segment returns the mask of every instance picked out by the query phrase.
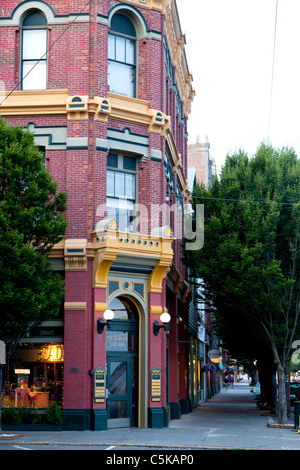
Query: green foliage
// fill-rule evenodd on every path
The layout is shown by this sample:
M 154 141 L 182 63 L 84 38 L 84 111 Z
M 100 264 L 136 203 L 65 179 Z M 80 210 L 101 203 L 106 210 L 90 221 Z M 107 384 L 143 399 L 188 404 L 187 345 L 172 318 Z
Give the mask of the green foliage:
M 1 419 L 4 424 L 11 424 L 13 425 L 22 423 L 27 424 L 38 424 L 42 423 L 42 419 L 41 415 L 37 409 L 32 409 L 25 407 L 18 407 L 20 408 L 12 407 L 7 407 L 2 409 Z
M 21 417 L 19 412 L 17 408 L 11 407 L 7 407 L 9 408 L 3 408 L 1 412 L 1 421 L 5 424 L 20 424 L 21 420 Z
M 18 411 L 20 416 L 20 421 L 23 423 L 31 423 L 32 421 L 31 410 L 28 408 L 23 406 L 19 408 L 18 407 Z
M 45 409 L 45 415 L 46 423 L 53 424 L 58 426 L 62 425 L 63 419 L 61 409 L 57 404 L 56 402 L 53 402 L 51 406 L 50 407 Z
M 300 161 L 292 149 L 275 150 L 270 146 L 261 143 L 254 157 L 250 159 L 243 150 L 227 158 L 219 179 L 216 178 L 211 188 L 196 186 L 193 193 L 193 205 L 204 204 L 205 221 L 204 228 L 204 247 L 198 251 L 184 251 L 184 262 L 189 268 L 193 277 L 200 279 L 203 287 L 211 300 L 214 327 L 232 353 L 237 357 L 256 358 L 271 347 L 274 354 L 274 360 L 285 363 L 291 355 L 291 341 L 299 332 L 300 256 L 299 244 L 300 206 Z
M 64 283 L 60 277 L 54 273 L 47 257 L 52 247 L 65 236 L 66 224 L 63 213 L 66 209 L 66 194 L 58 191 L 57 183 L 53 180 L 42 164 L 42 157 L 35 144 L 33 134 L 21 128 L 9 126 L 0 118 L 0 312 L 0 339 L 4 340 L 10 346 L 17 343 L 22 337 L 32 322 L 37 322 L 56 317 L 64 296 Z
M 41 415 L 36 408 L 31 412 L 31 423 L 34 424 L 40 424 L 42 421 Z

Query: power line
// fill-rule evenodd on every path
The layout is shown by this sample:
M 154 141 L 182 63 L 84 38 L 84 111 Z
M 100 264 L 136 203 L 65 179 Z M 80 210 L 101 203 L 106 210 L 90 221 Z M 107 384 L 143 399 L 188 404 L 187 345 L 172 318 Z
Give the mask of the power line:
M 27 73 L 17 84 L 9 93 L 3 100 L 0 105 L 1 106 L 6 100 L 19 86 L 23 81 L 32 71 L 40 61 L 44 59 L 44 58 L 61 38 L 68 30 L 82 13 L 89 5 L 90 4 L 92 0 L 89 0 L 88 2 L 77 15 L 69 24 L 66 28 L 46 51 L 43 55 L 33 66 Z

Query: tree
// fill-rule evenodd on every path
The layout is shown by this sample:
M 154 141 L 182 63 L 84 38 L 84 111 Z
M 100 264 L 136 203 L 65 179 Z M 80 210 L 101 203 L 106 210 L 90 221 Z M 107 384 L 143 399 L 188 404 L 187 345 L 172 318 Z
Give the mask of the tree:
M 279 151 L 261 143 L 254 157 L 250 159 L 245 152 L 241 151 L 227 157 L 219 179 L 216 178 L 211 188 L 207 189 L 198 185 L 193 192 L 193 205 L 204 203 L 205 216 L 204 225 L 204 247 L 198 251 L 184 251 L 185 264 L 189 267 L 193 276 L 203 279 L 204 288 L 211 294 L 217 320 L 221 318 L 222 328 L 231 330 L 233 322 L 246 327 L 240 332 L 252 339 L 254 353 L 261 353 L 258 349 L 257 335 L 264 340 L 266 354 L 271 350 L 278 376 L 278 423 L 287 423 L 287 404 L 285 388 L 285 379 L 292 352 L 292 345 L 299 327 L 300 299 L 299 235 L 300 213 L 300 162 L 292 149 L 283 149 Z
M 53 270 L 47 257 L 53 246 L 65 236 L 66 224 L 63 213 L 66 209 L 66 193 L 59 192 L 57 184 L 46 170 L 42 162 L 42 155 L 35 144 L 33 134 L 19 127 L 10 127 L 4 120 L 0 118 L 0 312 L 0 339 L 6 343 L 7 356 L 11 355 L 14 349 L 29 328 L 47 319 L 56 317 L 64 297 L 64 281 Z M 0 376 L 2 369 L 0 365 Z

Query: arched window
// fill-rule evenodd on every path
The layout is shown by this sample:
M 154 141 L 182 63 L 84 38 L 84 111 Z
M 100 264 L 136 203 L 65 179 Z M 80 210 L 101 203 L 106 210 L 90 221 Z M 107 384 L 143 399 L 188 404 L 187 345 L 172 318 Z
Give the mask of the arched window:
M 136 32 L 133 24 L 128 17 L 117 12 L 112 18 L 110 30 L 108 37 L 108 83 L 110 92 L 125 96 L 134 97 L 136 96 Z
M 31 90 L 46 89 L 47 81 L 47 46 L 48 38 L 47 21 L 44 15 L 39 10 L 31 10 L 24 18 L 22 24 L 22 36 L 21 59 L 22 90 Z

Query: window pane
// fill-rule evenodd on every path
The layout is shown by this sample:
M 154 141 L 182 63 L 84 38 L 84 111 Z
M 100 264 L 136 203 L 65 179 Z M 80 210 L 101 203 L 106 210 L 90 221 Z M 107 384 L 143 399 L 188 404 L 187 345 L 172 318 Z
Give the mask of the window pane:
M 107 195 L 110 196 L 114 196 L 114 172 L 112 171 L 107 171 Z
M 136 170 L 136 159 L 132 157 L 123 156 L 123 168 L 127 170 L 137 171 Z
M 47 36 L 47 30 L 41 30 L 35 29 L 37 30 L 23 30 L 23 41 L 22 56 L 23 60 L 28 60 L 33 59 L 37 60 L 42 58 L 46 60 L 46 55 L 44 56 L 45 52 L 46 54 L 47 46 L 46 42 Z
M 36 61 L 27 61 L 23 63 L 23 71 L 22 78 L 23 76 L 22 89 L 25 90 L 31 90 L 46 89 L 47 73 L 46 61 L 40 61 L 32 70 L 32 68 L 36 63 Z M 27 74 L 30 70 L 30 72 L 27 76 Z
M 135 41 L 128 39 L 126 39 L 126 63 L 134 65 L 135 63 Z
M 108 218 L 113 218 L 117 220 L 118 220 L 118 199 L 115 199 L 107 197 L 106 205 L 107 215 Z
M 134 216 L 134 202 L 125 199 L 121 199 L 111 198 L 107 197 L 107 204 L 106 208 L 107 212 L 107 218 L 115 218 L 118 222 L 120 231 L 127 231 L 132 232 L 134 228 L 133 226 Z
M 110 416 L 108 416 L 112 419 L 122 418 L 127 417 L 127 401 L 112 401 L 110 405 Z
M 110 393 L 113 394 L 126 394 L 127 392 L 127 362 L 123 361 L 125 362 L 111 362 L 110 365 Z
M 117 35 L 116 40 L 116 60 L 121 62 L 125 62 L 125 38 L 119 37 Z
M 115 173 L 115 196 L 118 197 L 124 197 L 125 195 L 125 187 L 124 182 L 125 184 L 124 177 L 124 173 L 116 172 Z
M 23 27 L 26 26 L 38 26 L 47 25 L 47 21 L 44 15 L 41 13 L 37 11 L 32 13 L 31 13 L 26 16 L 23 22 Z
M 136 37 L 136 32 L 134 27 L 132 23 L 128 17 L 122 14 L 120 14 L 116 13 L 112 18 L 111 23 L 111 31 L 124 34 L 128 36 L 135 37 Z
M 108 58 L 113 59 L 115 59 L 115 36 L 108 34 Z
M 135 199 L 135 175 L 131 174 L 125 174 L 125 197 L 129 199 Z
M 118 166 L 118 156 L 115 154 L 109 154 L 107 157 L 107 166 L 110 167 L 117 168 Z
M 110 92 L 130 97 L 135 97 L 135 67 L 124 64 L 117 63 L 112 61 L 108 61 L 108 83 Z

